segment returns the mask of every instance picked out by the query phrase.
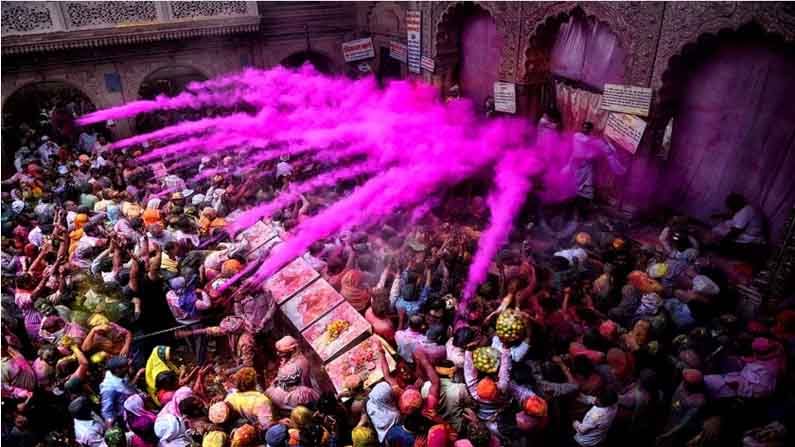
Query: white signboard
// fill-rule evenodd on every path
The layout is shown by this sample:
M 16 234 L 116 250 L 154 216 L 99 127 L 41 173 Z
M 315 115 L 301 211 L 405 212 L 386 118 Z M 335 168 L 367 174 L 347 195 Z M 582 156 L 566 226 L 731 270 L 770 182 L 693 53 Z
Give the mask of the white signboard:
M 516 93 L 515 84 L 507 82 L 498 81 L 494 83 L 494 97 L 495 111 L 499 112 L 516 113 Z
M 364 38 L 342 43 L 342 49 L 345 62 L 350 62 L 367 59 L 375 57 L 374 47 L 371 38 Z
M 407 43 L 407 47 L 408 53 L 407 57 L 408 61 L 408 68 L 411 73 L 421 74 L 421 12 L 417 10 L 406 11 Z
M 604 92 L 602 98 L 601 105 L 601 109 L 617 112 L 627 113 L 647 117 L 652 99 L 652 89 L 648 88 L 613 84 L 605 84 Z
M 622 113 L 610 113 L 607 120 L 604 131 L 604 136 L 615 142 L 619 146 L 633 154 L 635 154 L 642 138 L 647 124 L 644 120 L 633 115 Z
M 407 46 L 399 42 L 391 41 L 390 44 L 390 57 L 406 64 L 407 60 Z
M 423 56 L 421 58 L 421 67 L 427 71 L 433 73 L 435 69 L 435 60 L 429 57 Z

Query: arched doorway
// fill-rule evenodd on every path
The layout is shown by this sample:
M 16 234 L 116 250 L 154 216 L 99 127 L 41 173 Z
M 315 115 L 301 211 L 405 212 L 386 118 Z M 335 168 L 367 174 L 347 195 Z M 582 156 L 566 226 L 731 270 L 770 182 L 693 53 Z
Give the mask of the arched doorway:
M 493 96 L 493 83 L 498 80 L 498 69 L 504 38 L 497 28 L 494 18 L 489 11 L 474 3 L 467 2 L 454 5 L 442 17 L 436 38 L 437 73 L 443 77 L 442 81 L 443 92 L 448 92 L 454 86 L 458 86 L 461 96 L 471 99 L 476 110 L 483 112 L 486 98 Z
M 281 61 L 280 64 L 288 68 L 299 68 L 306 63 L 310 63 L 319 72 L 325 74 L 333 74 L 333 62 L 328 57 L 321 53 L 310 50 L 290 54 L 289 56 Z
M 152 99 L 159 95 L 174 96 L 182 92 L 189 83 L 197 81 L 203 81 L 208 79 L 206 75 L 193 67 L 180 65 L 162 67 L 154 71 L 145 77 L 139 88 L 138 95 L 139 99 Z M 138 133 L 149 132 L 166 126 L 175 122 L 192 118 L 183 111 L 170 111 L 172 112 L 139 115 L 136 119 L 135 128 Z
M 5 178 L 15 173 L 14 160 L 17 150 L 24 146 L 35 152 L 41 142 L 41 137 L 46 135 L 59 143 L 74 144 L 78 136 L 78 129 L 74 123 L 74 118 L 86 113 L 96 110 L 96 106 L 86 94 L 75 86 L 62 81 L 44 81 L 28 84 L 16 90 L 7 98 L 2 107 L 2 177 Z
M 680 54 L 672 58 L 664 75 L 660 96 L 660 111 L 664 118 L 673 117 L 672 145 L 668 160 L 656 190 L 665 192 L 665 201 L 674 209 L 709 223 L 711 214 L 722 210 L 725 197 L 732 192 L 741 193 L 764 214 L 769 224 L 770 235 L 775 241 L 788 218 L 795 192 L 795 110 L 792 105 L 792 93 L 795 89 L 795 45 L 784 43 L 780 37 L 766 34 L 760 26 L 748 25 L 737 30 L 702 36 L 698 41 L 685 46 Z
M 578 7 L 570 11 L 549 18 L 539 26 L 531 37 L 526 56 L 526 70 L 529 74 L 529 99 L 531 116 L 538 117 L 545 110 L 553 108 L 561 112 L 564 127 L 573 130 L 579 129 L 585 120 L 593 122 L 597 130 L 601 130 L 608 114 L 599 110 L 598 105 L 606 83 L 620 83 L 624 82 L 626 53 L 617 35 L 608 24 L 588 14 Z

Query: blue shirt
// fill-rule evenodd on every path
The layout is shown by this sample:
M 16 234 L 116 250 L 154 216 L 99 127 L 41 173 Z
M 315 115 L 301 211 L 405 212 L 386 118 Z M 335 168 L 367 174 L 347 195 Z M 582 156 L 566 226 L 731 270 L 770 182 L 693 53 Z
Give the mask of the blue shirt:
M 408 431 L 401 425 L 395 425 L 389 429 L 384 439 L 384 444 L 388 447 L 412 447 L 415 445 L 416 435 Z
M 110 371 L 106 371 L 105 377 L 100 386 L 101 408 L 101 415 L 104 420 L 117 420 L 123 416 L 123 403 L 131 395 L 136 393 L 135 388 L 128 383 L 126 378 L 124 379 L 114 376 Z

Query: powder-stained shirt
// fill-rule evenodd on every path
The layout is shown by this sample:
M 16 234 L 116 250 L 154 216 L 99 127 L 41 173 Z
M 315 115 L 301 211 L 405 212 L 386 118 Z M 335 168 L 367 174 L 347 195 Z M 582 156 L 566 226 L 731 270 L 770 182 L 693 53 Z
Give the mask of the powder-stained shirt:
M 582 422 L 576 426 L 576 432 L 574 438 L 577 443 L 582 446 L 594 446 L 598 445 L 604 441 L 615 417 L 617 412 L 617 405 L 607 407 L 603 407 L 593 406 L 586 414 Z

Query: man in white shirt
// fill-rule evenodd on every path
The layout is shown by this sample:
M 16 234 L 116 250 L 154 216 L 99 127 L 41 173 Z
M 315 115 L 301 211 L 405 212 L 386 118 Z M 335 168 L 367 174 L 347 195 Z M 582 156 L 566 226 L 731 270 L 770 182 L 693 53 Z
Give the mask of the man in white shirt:
M 611 390 L 605 390 L 599 395 L 594 405 L 586 414 L 581 422 L 574 420 L 573 427 L 575 431 L 574 439 L 579 445 L 589 447 L 602 445 L 606 439 L 609 430 L 616 416 L 618 398 L 616 393 Z
M 741 194 L 733 193 L 726 198 L 726 206 L 729 211 L 730 218 L 720 223 L 712 229 L 713 237 L 717 242 L 720 250 L 731 256 L 746 258 L 756 265 L 764 261 L 766 251 L 765 247 L 766 241 L 764 231 L 764 218 Z

